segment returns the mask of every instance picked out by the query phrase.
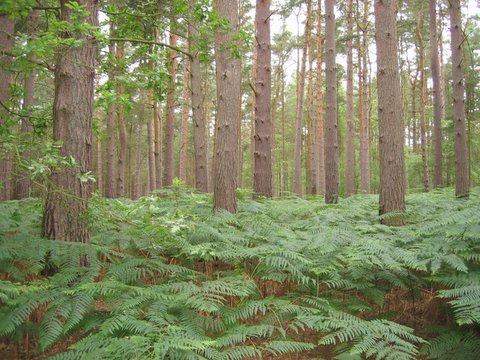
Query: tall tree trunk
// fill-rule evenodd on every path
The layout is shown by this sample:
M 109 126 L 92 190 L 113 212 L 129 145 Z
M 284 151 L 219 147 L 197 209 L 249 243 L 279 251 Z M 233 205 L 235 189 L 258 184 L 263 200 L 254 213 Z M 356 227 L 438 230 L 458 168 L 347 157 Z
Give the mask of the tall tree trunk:
M 430 18 L 429 24 L 430 36 L 430 45 L 431 67 L 433 87 L 434 126 L 434 172 L 433 185 L 435 188 L 443 186 L 443 168 L 442 141 L 443 136 L 442 133 L 443 109 L 442 107 L 440 73 L 440 66 L 437 27 L 436 4 L 436 0 L 429 0 L 429 10 Z
M 270 33 L 270 0 L 257 0 L 256 5 L 255 24 L 256 22 L 257 54 L 256 79 L 255 88 L 255 133 L 253 187 L 254 193 L 267 197 L 272 197 L 273 193 L 272 184 L 272 146 L 271 142 L 272 132 L 271 109 L 271 56 Z
M 156 189 L 161 189 L 163 181 L 162 180 L 162 129 L 161 116 L 159 113 L 161 107 L 158 102 L 154 100 L 153 105 L 154 128 L 155 134 L 155 159 L 156 181 Z
M 31 187 L 31 181 L 29 173 L 25 169 L 25 162 L 27 162 L 31 159 L 33 154 L 30 150 L 26 150 L 21 154 L 22 158 L 22 167 L 19 171 L 18 177 L 15 184 L 15 199 L 21 199 L 30 197 Z M 29 108 L 34 105 L 34 98 L 36 74 L 34 70 L 24 79 L 24 97 L 22 107 L 25 110 L 30 113 Z M 38 32 L 38 28 L 39 10 L 32 10 L 27 19 L 27 28 L 28 34 L 31 38 L 35 38 Z M 24 136 L 24 140 L 33 141 L 32 137 L 33 127 L 29 119 L 22 119 L 21 124 L 21 131 Z
M 117 183 L 117 196 L 122 197 L 126 196 L 125 190 L 127 189 L 126 176 L 125 176 L 127 165 L 127 161 L 128 141 L 126 127 L 124 121 L 124 110 L 120 100 L 124 93 L 124 85 L 121 80 L 118 79 L 123 72 L 124 52 L 124 43 L 118 43 L 116 49 L 116 60 L 118 65 L 116 77 L 116 110 L 119 140 L 118 174 Z
M 417 117 L 416 110 L 416 102 L 418 75 L 419 72 L 417 67 L 414 78 L 410 80 L 411 84 L 411 89 L 412 103 L 411 107 L 412 125 L 412 146 L 413 152 L 417 152 L 418 148 L 417 122 L 416 115 Z
M 336 76 L 337 72 L 336 59 L 335 36 L 335 17 L 334 12 L 335 0 L 325 0 L 325 14 L 326 60 L 326 117 L 325 166 L 325 201 L 327 204 L 338 203 L 339 176 L 338 169 L 339 159 L 338 136 L 337 109 L 337 80 Z
M 460 0 L 449 0 L 450 8 L 451 41 L 452 61 L 453 100 L 453 112 L 455 136 L 455 168 L 456 172 L 455 183 L 455 193 L 457 197 L 468 198 L 470 189 L 468 170 L 467 141 L 465 123 L 465 103 L 464 92 L 465 94 L 463 67 L 463 50 L 462 52 L 463 37 L 461 19 L 461 4 Z
M 236 213 L 236 194 L 238 150 L 237 144 L 238 128 L 238 117 L 240 112 L 238 99 L 241 85 L 240 62 L 231 51 L 233 39 L 238 30 L 238 0 L 215 0 L 215 8 L 221 17 L 228 21 L 230 25 L 229 31 L 215 31 L 215 53 L 216 69 L 217 99 L 216 150 L 215 174 L 214 187 L 214 209 L 224 209 L 232 213 Z
M 43 227 L 44 235 L 50 239 L 78 242 L 89 243 L 89 233 L 85 217 L 92 188 L 92 181 L 82 181 L 79 176 L 92 170 L 92 122 L 94 102 L 94 85 L 96 49 L 96 40 L 89 35 L 81 35 L 71 32 L 62 32 L 62 38 L 79 38 L 83 41 L 81 46 L 61 48 L 55 69 L 55 95 L 53 111 L 54 135 L 54 141 L 62 141 L 61 155 L 75 159 L 77 165 L 53 172 L 44 210 Z M 97 26 L 97 2 L 93 0 L 78 0 L 79 5 L 84 5 L 89 13 L 84 20 L 89 25 Z M 71 24 L 72 9 L 67 6 L 68 0 L 60 0 L 60 19 Z M 86 265 L 87 259 L 83 256 L 80 260 L 81 265 Z
M 311 28 L 309 22 L 311 16 L 307 16 L 307 22 L 305 28 L 305 39 L 302 54 L 299 76 L 297 95 L 297 105 L 295 137 L 294 154 L 293 184 L 292 190 L 295 194 L 302 195 L 302 140 L 303 124 L 303 109 L 305 86 L 306 65 L 307 55 L 307 40 L 310 36 L 309 32 Z
M 421 139 L 421 147 L 423 174 L 423 179 L 424 191 L 427 192 L 430 190 L 430 185 L 428 167 L 427 149 L 426 120 L 426 86 L 425 63 L 425 48 L 423 38 L 420 27 L 423 22 L 423 14 L 420 14 L 417 20 L 416 32 L 418 43 L 419 67 L 420 72 L 421 98 L 421 117 L 420 121 L 421 129 L 420 135 Z
M 397 0 L 375 0 L 375 33 L 377 52 L 377 69 L 379 136 L 380 172 L 380 215 L 388 214 L 394 212 L 403 212 L 405 208 L 405 193 L 406 185 L 404 155 L 404 131 L 401 101 L 400 80 L 398 63 L 397 48 L 396 12 Z M 398 214 L 384 216 L 382 223 L 389 225 L 403 225 L 403 217 Z
M 183 91 L 182 119 L 181 126 L 181 143 L 179 165 L 179 178 L 186 183 L 187 181 L 186 171 L 187 165 L 188 141 L 189 105 L 188 107 L 190 90 L 189 85 L 189 68 L 187 59 L 185 59 L 183 69 L 184 74 L 183 83 L 184 88 Z
M 142 142 L 143 144 L 142 137 L 142 123 L 140 122 L 136 124 L 135 135 L 136 136 L 135 149 L 134 172 L 132 182 L 132 199 L 135 200 L 141 197 L 142 191 L 142 183 L 141 179 L 142 169 Z
M 10 200 L 12 195 L 12 161 L 11 156 L 0 143 L 0 201 Z M 0 51 L 5 51 L 9 52 L 14 45 L 14 20 L 7 15 L 0 15 Z M 2 68 L 11 62 L 10 56 L 2 55 L 0 58 L 0 103 L 6 106 L 10 96 L 9 93 L 9 88 L 12 81 L 12 74 Z M 8 115 L 3 106 L 0 110 L 0 127 L 4 126 Z
M 175 126 L 174 128 L 175 120 L 175 95 L 176 59 L 176 51 L 171 49 L 167 65 L 168 71 L 170 76 L 167 87 L 167 110 L 165 134 L 165 146 L 164 169 L 164 180 L 163 182 L 165 186 L 171 186 L 174 176 L 174 140 Z M 176 46 L 177 42 L 177 35 L 171 32 L 169 38 L 169 44 L 172 46 Z M 174 22 L 173 17 L 170 22 L 172 27 Z
M 308 101 L 307 114 L 307 152 L 306 161 L 307 177 L 306 179 L 308 191 L 313 194 L 314 188 L 316 189 L 316 185 L 313 184 L 317 182 L 317 165 L 315 161 L 314 149 L 316 145 L 315 126 L 315 118 L 313 82 L 313 63 L 314 59 L 313 55 L 312 32 L 313 25 L 312 10 L 312 0 L 307 0 L 307 16 L 311 19 L 307 20 L 310 26 L 307 44 L 308 58 L 308 80 L 307 97 Z
M 104 196 L 104 180 L 103 167 L 104 169 L 103 160 L 103 147 L 102 134 L 103 136 L 102 129 L 102 109 L 98 105 L 97 110 L 97 126 L 96 149 L 96 162 L 97 188 L 99 196 Z M 100 75 L 101 74 L 97 73 L 96 78 L 96 86 L 98 86 L 100 82 Z
M 118 160 L 116 156 L 116 139 L 117 141 L 115 124 L 116 108 L 115 100 L 113 100 L 111 104 L 109 104 L 107 112 L 106 135 L 106 167 L 105 190 L 105 197 L 110 198 L 115 198 L 117 195 L 117 186 L 116 182 L 117 178 L 117 164 Z M 114 87 L 115 83 L 115 75 L 119 71 L 113 69 L 113 63 L 112 68 L 108 71 L 108 80 Z M 110 42 L 109 47 L 109 51 L 112 58 L 116 57 L 115 43 Z M 114 34 L 114 25 L 110 24 L 110 35 Z
M 360 132 L 361 136 L 360 141 L 361 187 L 363 195 L 371 192 L 370 171 L 370 116 L 369 83 L 368 60 L 368 31 L 369 21 L 368 17 L 369 11 L 369 4 L 368 0 L 364 0 L 364 9 L 362 31 L 362 90 L 363 94 L 362 97 L 363 101 L 362 112 L 362 127 Z
M 148 167 L 149 185 L 148 192 L 150 193 L 155 191 L 156 187 L 156 174 L 155 151 L 155 113 L 154 109 L 155 105 L 153 99 L 153 95 L 152 90 L 147 90 L 147 107 L 152 109 L 150 115 L 147 115 L 148 120 L 147 125 L 147 148 L 148 156 L 147 154 L 148 162 Z
M 286 109 L 285 98 L 285 82 L 286 82 L 284 69 L 282 67 L 281 90 L 281 107 L 282 129 L 282 177 L 281 194 L 284 195 L 288 190 L 289 179 L 288 178 L 288 165 L 286 149 L 286 114 L 285 107 Z
M 321 5 L 323 0 L 317 0 L 317 36 L 316 40 L 317 52 L 317 84 L 316 125 L 316 136 L 317 142 L 316 151 L 317 153 L 316 160 L 318 172 L 317 179 L 317 188 L 315 193 L 322 195 L 325 193 L 325 156 L 324 154 L 325 146 L 323 112 L 323 73 L 322 69 L 323 57 L 323 44 L 321 19 L 322 9 Z
M 255 91 L 257 72 L 256 68 L 257 66 L 257 61 L 258 51 L 257 40 L 255 36 L 253 42 L 252 65 L 252 89 L 253 91 L 251 99 L 251 104 L 250 113 L 251 117 L 250 128 L 250 165 L 251 173 L 252 189 L 253 187 L 253 181 L 255 165 L 255 120 L 256 98 Z M 253 25 L 256 26 L 256 23 Z
M 353 91 L 353 40 L 352 42 L 353 34 L 353 7 L 352 0 L 347 0 L 347 95 L 347 131 L 346 142 L 347 146 L 346 153 L 345 180 L 346 181 L 345 188 L 345 195 L 349 196 L 355 192 L 355 154 L 354 139 L 355 135 L 354 120 Z
M 192 105 L 192 118 L 194 129 L 195 168 L 195 184 L 197 189 L 203 192 L 208 192 L 208 169 L 207 160 L 208 154 L 207 149 L 206 118 L 203 114 L 204 108 L 204 102 L 201 84 L 201 71 L 199 53 L 195 41 L 198 37 L 197 26 L 194 22 L 190 21 L 188 26 L 189 36 L 189 51 L 192 55 L 191 59 L 190 70 L 191 99 Z M 195 0 L 190 0 L 190 7 L 194 7 Z
M 273 97 L 272 110 L 271 114 L 272 120 L 272 174 L 273 182 L 272 186 L 273 190 L 273 196 L 278 195 L 280 191 L 281 175 L 281 169 L 280 162 L 279 158 L 275 156 L 276 146 L 276 135 L 278 124 L 278 104 L 280 96 L 281 84 L 281 74 L 283 67 L 283 58 L 279 58 L 279 63 L 276 68 L 275 75 L 275 93 Z

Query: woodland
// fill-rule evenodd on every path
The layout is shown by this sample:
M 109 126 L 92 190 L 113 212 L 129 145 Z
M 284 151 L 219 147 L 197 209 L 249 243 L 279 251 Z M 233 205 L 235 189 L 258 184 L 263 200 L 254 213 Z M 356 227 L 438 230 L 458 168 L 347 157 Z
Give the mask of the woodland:
M 268 359 L 406 359 L 480 359 L 480 5 L 472 0 L 171 0 L 0 0 L 0 359 L 189 359 L 235 360 Z

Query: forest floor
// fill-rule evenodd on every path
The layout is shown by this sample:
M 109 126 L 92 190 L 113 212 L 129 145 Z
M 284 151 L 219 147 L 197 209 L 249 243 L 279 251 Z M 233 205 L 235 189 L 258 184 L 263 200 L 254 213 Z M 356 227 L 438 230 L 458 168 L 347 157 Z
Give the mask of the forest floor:
M 237 214 L 213 213 L 211 195 L 199 194 L 188 188 L 174 188 L 137 200 L 93 198 L 87 218 L 91 231 L 91 245 L 41 239 L 42 202 L 35 199 L 0 203 L 0 359 L 149 359 L 428 359 L 479 359 L 480 353 L 480 189 L 474 189 L 469 200 L 456 200 L 451 189 L 408 195 L 404 227 L 388 227 L 380 224 L 377 196 L 354 196 L 334 205 L 325 205 L 320 197 L 252 201 L 247 191 L 239 191 L 239 210 Z M 79 256 L 88 256 L 89 267 L 79 267 Z

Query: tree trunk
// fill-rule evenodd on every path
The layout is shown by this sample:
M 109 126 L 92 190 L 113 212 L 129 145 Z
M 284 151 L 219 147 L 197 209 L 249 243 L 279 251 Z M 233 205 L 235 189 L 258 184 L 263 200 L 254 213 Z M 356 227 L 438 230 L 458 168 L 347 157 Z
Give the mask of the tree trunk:
M 94 90 L 95 60 L 97 52 L 95 39 L 88 35 L 81 35 L 82 45 L 75 47 L 67 47 L 60 49 L 55 69 L 55 95 L 53 111 L 54 141 L 62 141 L 62 146 L 60 150 L 61 155 L 75 159 L 76 165 L 57 170 L 53 173 L 44 209 L 43 228 L 44 235 L 50 239 L 78 242 L 89 243 L 89 233 L 85 217 L 92 188 L 92 181 L 83 181 L 79 176 L 92 171 L 92 121 L 94 102 Z M 90 25 L 97 25 L 97 2 L 93 0 L 86 1 L 78 0 L 79 5 L 84 5 L 89 12 L 84 21 Z M 68 0 L 60 0 L 60 16 L 61 20 L 71 23 L 72 10 L 67 6 Z M 62 38 L 79 37 L 75 32 L 64 32 Z M 80 261 L 81 265 L 86 265 L 87 258 L 82 257 Z
M 117 196 L 122 197 L 126 197 L 125 189 L 127 188 L 125 172 L 126 174 L 127 161 L 128 141 L 126 127 L 124 123 L 124 114 L 123 107 L 120 100 L 124 93 L 124 85 L 121 80 L 118 79 L 122 72 L 124 57 L 124 43 L 118 43 L 116 49 L 116 58 L 118 66 L 116 77 L 116 110 L 118 129 L 120 143 L 119 141 L 118 171 L 117 186 Z
M 4 150 L 2 145 L 0 143 L 0 201 L 10 200 L 12 195 L 12 161 L 11 156 L 8 152 Z M 7 15 L 0 15 L 0 51 L 5 51 L 9 52 L 14 45 L 14 20 Z M 9 88 L 12 81 L 12 74 L 2 68 L 11 62 L 10 56 L 4 55 L 0 57 L 0 103 L 6 105 L 9 99 Z M 7 119 L 8 115 L 5 109 L 0 108 L 0 127 L 3 127 Z
M 132 182 L 133 182 L 132 191 L 132 199 L 135 200 L 141 197 L 142 191 L 142 183 L 141 179 L 142 167 L 142 124 L 140 121 L 136 126 L 135 132 L 136 138 L 135 151 L 134 172 Z
M 282 177 L 281 194 L 284 195 L 288 190 L 289 179 L 288 178 L 288 165 L 286 149 L 286 115 L 285 92 L 285 82 L 286 82 L 284 69 L 282 67 L 281 90 L 281 106 L 282 128 Z
M 380 180 L 380 215 L 388 214 L 394 212 L 403 212 L 405 208 L 405 191 L 406 185 L 404 155 L 404 130 L 401 101 L 400 80 L 398 63 L 397 48 L 396 12 L 397 0 L 375 0 L 375 33 L 377 52 L 377 75 L 379 134 Z M 396 214 L 389 214 L 382 219 L 383 223 L 389 225 L 403 225 L 403 216 Z
M 201 84 L 201 71 L 199 53 L 195 45 L 195 41 L 198 36 L 197 31 L 196 24 L 191 21 L 188 28 L 189 34 L 189 51 L 192 55 L 190 67 L 190 81 L 191 91 L 192 113 L 192 118 L 194 129 L 195 168 L 195 180 L 196 188 L 203 192 L 208 192 L 208 173 L 207 158 L 208 154 L 207 149 L 206 118 L 203 114 L 204 106 L 204 102 Z M 190 6 L 193 7 L 195 2 L 194 0 L 190 0 Z
M 345 180 L 346 181 L 345 188 L 345 195 L 349 196 L 355 192 L 355 154 L 354 139 L 355 135 L 354 120 L 353 89 L 353 46 L 352 42 L 353 34 L 353 7 L 352 0 L 347 0 L 347 89 L 346 93 L 347 99 L 347 129 L 346 142 L 347 146 L 346 153 Z
M 106 137 L 106 167 L 105 190 L 105 197 L 110 198 L 115 198 L 117 195 L 117 186 L 116 182 L 117 178 L 117 171 L 116 167 L 118 160 L 116 156 L 115 146 L 117 138 L 116 137 L 115 121 L 116 111 L 116 105 L 114 99 L 111 104 L 109 104 L 107 112 Z M 112 69 L 109 70 L 108 75 L 108 80 L 114 87 L 115 79 L 115 73 L 119 71 L 114 71 L 112 63 Z M 112 58 L 116 58 L 115 44 L 110 41 L 109 47 L 109 51 Z M 114 34 L 114 27 L 112 23 L 110 26 L 110 34 Z
M 462 52 L 463 37 L 461 19 L 461 4 L 460 0 L 449 0 L 450 6 L 451 43 L 452 59 L 453 102 L 453 113 L 455 136 L 455 168 L 456 172 L 455 183 L 455 191 L 456 197 L 469 198 L 469 185 L 467 147 L 467 143 L 465 123 L 465 100 L 464 96 L 465 90 L 464 85 L 463 62 L 463 50 Z
M 257 46 L 257 58 L 255 92 L 255 133 L 253 186 L 253 190 L 256 194 L 267 197 L 272 197 L 273 193 L 272 184 L 272 149 L 271 138 L 272 132 L 271 109 L 271 56 L 270 33 L 270 0 L 257 0 L 256 5 L 256 14 L 255 14 Z
M 102 109 L 98 106 L 96 110 L 97 120 L 97 126 L 96 149 L 96 172 L 97 188 L 99 196 L 104 196 L 104 181 L 103 166 L 104 168 L 103 161 L 103 146 L 102 135 L 103 137 L 102 128 Z M 100 75 L 98 71 L 96 77 L 96 86 L 98 86 L 100 82 Z
M 338 197 L 339 179 L 338 166 L 339 160 L 337 110 L 337 80 L 336 75 L 337 71 L 336 60 L 335 35 L 335 17 L 334 12 L 335 0 L 325 0 L 325 13 L 326 59 L 326 117 L 325 166 L 325 201 L 327 204 L 338 203 Z
M 176 51 L 171 49 L 167 64 L 167 68 L 170 76 L 167 87 L 167 114 L 166 118 L 165 141 L 164 173 L 164 180 L 163 182 L 165 186 L 171 186 L 174 176 L 174 140 L 175 126 L 174 128 L 175 120 L 175 95 L 176 59 Z M 177 35 L 170 32 L 169 43 L 172 46 L 176 46 L 177 42 Z M 173 26 L 174 20 L 171 18 L 171 27 Z
M 156 187 L 156 174 L 155 151 L 155 118 L 154 104 L 152 90 L 147 90 L 147 105 L 149 109 L 151 108 L 150 116 L 147 115 L 148 120 L 147 125 L 147 146 L 148 156 L 147 154 L 148 162 L 148 167 L 149 185 L 148 192 L 151 193 L 155 191 Z
M 179 165 L 179 178 L 186 183 L 187 181 L 186 170 L 187 166 L 188 140 L 189 106 L 188 108 L 190 88 L 189 87 L 189 71 L 188 62 L 185 58 L 183 69 L 184 72 L 183 76 L 183 87 L 184 85 L 183 94 L 182 116 L 181 129 L 181 143 Z
M 31 183 L 30 174 L 25 169 L 25 163 L 31 159 L 33 154 L 31 150 L 26 150 L 21 154 L 22 160 L 22 167 L 19 171 L 18 177 L 15 184 L 15 199 L 21 199 L 30 197 L 31 187 Z M 34 97 L 36 74 L 34 69 L 24 80 L 24 97 L 22 107 L 28 113 L 30 113 L 29 108 L 34 105 Z M 27 19 L 27 28 L 28 34 L 31 38 L 35 38 L 38 32 L 38 28 L 39 10 L 32 10 Z M 24 140 L 33 141 L 32 137 L 33 127 L 29 119 L 22 119 L 21 124 L 21 130 Z
M 162 180 L 162 131 L 161 116 L 159 113 L 160 106 L 157 101 L 153 100 L 153 105 L 154 130 L 155 140 L 155 168 L 156 174 L 155 178 L 156 182 L 156 189 L 161 189 L 163 181 Z
M 420 27 L 423 22 L 423 14 L 420 14 L 417 20 L 416 32 L 418 43 L 419 67 L 420 72 L 421 98 L 421 117 L 420 121 L 421 129 L 420 135 L 421 141 L 421 147 L 423 175 L 423 179 L 424 191 L 427 192 L 430 190 L 430 185 L 428 167 L 427 149 L 426 126 L 426 86 L 425 63 L 425 48 L 423 38 Z
M 443 106 L 441 96 L 440 66 L 437 27 L 436 6 L 436 0 L 430 0 L 429 4 L 430 22 L 429 20 L 430 40 L 431 70 L 432 74 L 433 90 L 434 123 L 434 173 L 433 184 L 434 188 L 443 186 L 443 172 L 442 137 Z
M 360 132 L 361 136 L 360 141 L 361 187 L 363 195 L 371 192 L 370 169 L 370 111 L 369 88 L 368 55 L 368 30 L 369 22 L 368 18 L 369 10 L 369 4 L 368 0 L 365 0 L 364 4 L 364 8 L 362 34 L 362 91 L 363 93 L 362 98 L 363 102 L 362 107 L 362 127 Z
M 301 61 L 297 93 L 297 103 L 296 126 L 295 134 L 294 157 L 293 182 L 292 191 L 298 195 L 302 195 L 302 143 L 303 121 L 303 110 L 305 83 L 307 53 L 307 40 L 310 36 L 309 32 L 311 28 L 309 22 L 311 17 L 307 15 L 307 22 L 305 28 L 305 38 Z
M 317 36 L 316 40 L 317 52 L 317 84 L 316 125 L 316 133 L 315 135 L 317 140 L 316 153 L 317 173 L 318 171 L 317 178 L 316 191 L 311 193 L 323 195 L 325 192 L 325 161 L 324 150 L 325 146 L 323 112 L 323 74 L 322 70 L 323 56 L 323 40 L 321 30 L 322 30 L 321 19 L 321 13 L 322 15 L 321 6 L 322 0 L 317 0 Z
M 237 142 L 238 130 L 238 117 L 240 112 L 238 99 L 241 85 L 240 60 L 230 51 L 233 39 L 238 30 L 238 0 L 217 0 L 214 5 L 220 16 L 229 22 L 231 28 L 227 31 L 215 31 L 215 55 L 216 67 L 217 101 L 216 147 L 215 149 L 216 155 L 214 189 L 214 209 L 224 209 L 232 213 L 236 213 L 236 194 L 238 150 Z
M 418 67 L 415 74 L 415 75 L 413 79 L 411 79 L 411 89 L 412 103 L 411 107 L 412 123 L 412 146 L 413 152 L 417 152 L 418 148 L 417 122 L 416 115 L 416 93 L 418 77 Z
M 306 165 L 307 175 L 306 179 L 308 191 L 313 194 L 313 190 L 317 187 L 313 184 L 317 182 L 317 164 L 315 164 L 315 160 L 314 149 L 316 145 L 315 126 L 314 103 L 313 80 L 313 55 L 312 32 L 313 25 L 312 22 L 312 0 L 307 0 L 307 17 L 309 17 L 308 21 L 310 28 L 308 32 L 309 36 L 307 41 L 308 61 L 308 80 L 307 97 L 308 101 L 307 114 L 307 148 Z

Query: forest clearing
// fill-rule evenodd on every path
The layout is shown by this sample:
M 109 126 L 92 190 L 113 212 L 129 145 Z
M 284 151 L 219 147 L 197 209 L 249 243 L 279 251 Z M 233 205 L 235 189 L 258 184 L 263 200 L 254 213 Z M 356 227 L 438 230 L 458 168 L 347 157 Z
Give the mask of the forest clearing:
M 328 360 L 405 359 L 480 360 L 480 50 L 480 3 L 472 0 L 303 0 L 297 1 L 243 0 L 1 0 L 0 5 L 0 359 L 242 360 L 265 359 L 323 359 Z

